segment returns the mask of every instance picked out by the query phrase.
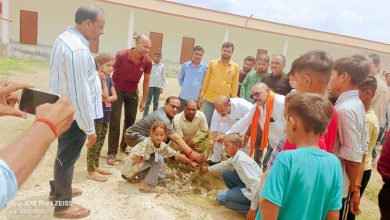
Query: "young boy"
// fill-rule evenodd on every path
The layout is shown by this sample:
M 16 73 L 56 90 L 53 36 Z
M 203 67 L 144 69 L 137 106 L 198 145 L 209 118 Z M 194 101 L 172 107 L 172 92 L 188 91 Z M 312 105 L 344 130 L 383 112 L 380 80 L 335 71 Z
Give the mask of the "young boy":
M 356 182 L 356 186 L 360 187 L 360 192 L 353 193 L 350 203 L 353 212 L 349 211 L 347 219 L 350 220 L 355 220 L 355 215 L 360 213 L 359 205 L 361 196 L 362 196 L 367 185 L 370 179 L 372 166 L 372 161 L 371 156 L 378 137 L 380 128 L 379 123 L 374 110 L 371 107 L 372 101 L 376 91 L 377 87 L 377 79 L 373 76 L 368 76 L 364 82 L 358 86 L 359 93 L 359 97 L 362 102 L 364 106 L 365 111 L 366 128 L 367 132 L 368 148 L 367 154 L 363 158 L 364 163 L 361 165 L 360 170 L 358 174 Z
M 290 76 L 290 83 L 294 84 L 297 92 L 302 93 L 315 93 L 326 97 L 327 89 L 334 63 L 333 59 L 324 51 L 310 51 L 297 58 L 293 63 L 289 74 Z M 332 152 L 336 137 L 337 129 L 337 115 L 334 113 L 325 133 L 319 139 L 319 147 L 328 152 Z M 294 150 L 297 146 L 293 144 L 287 139 L 282 139 L 273 152 L 268 165 L 269 169 L 271 168 L 278 153 L 282 150 Z
M 297 145 L 297 150 L 287 151 L 281 152 L 276 159 L 275 163 L 270 171 L 260 194 L 261 198 L 260 203 L 260 212 L 257 216 L 257 219 L 328 219 L 337 220 L 341 204 L 342 182 L 342 175 L 340 163 L 336 156 L 320 149 L 318 143 L 320 136 L 324 133 L 333 114 L 333 108 L 330 102 L 324 97 L 320 95 L 312 93 L 295 93 L 289 102 L 288 107 L 285 113 L 286 119 L 286 133 L 287 137 L 292 143 Z
M 226 153 L 230 158 L 215 165 L 202 168 L 202 173 L 214 172 L 223 169 L 222 177 L 229 190 L 217 194 L 217 201 L 221 204 L 228 208 L 238 212 L 243 215 L 247 215 L 248 219 L 254 219 L 258 205 L 258 193 L 261 179 L 262 171 L 258 164 L 244 152 L 240 150 L 242 141 L 241 137 L 237 134 L 229 134 L 225 136 L 223 143 Z
M 165 86 L 166 69 L 164 64 L 160 62 L 161 60 L 162 54 L 160 51 L 156 51 L 153 58 L 152 67 L 149 83 L 149 91 L 144 110 L 143 116 L 146 116 L 149 112 L 149 108 L 153 98 L 153 111 L 155 111 L 158 109 L 159 101 L 160 94 L 163 93 L 163 90 Z
M 357 86 L 365 81 L 370 72 L 371 66 L 371 62 L 368 57 L 361 55 L 354 55 L 338 59 L 335 63 L 330 82 L 330 91 L 340 94 L 336 102 L 335 108 L 338 116 L 338 131 L 334 148 L 334 153 L 340 160 L 343 172 L 343 208 L 339 219 L 345 219 L 348 209 L 348 201 L 352 193 L 360 193 L 360 187 L 355 185 L 358 172 L 364 153 L 367 149 L 367 137 L 365 129 L 365 113 L 364 106 L 359 97 Z

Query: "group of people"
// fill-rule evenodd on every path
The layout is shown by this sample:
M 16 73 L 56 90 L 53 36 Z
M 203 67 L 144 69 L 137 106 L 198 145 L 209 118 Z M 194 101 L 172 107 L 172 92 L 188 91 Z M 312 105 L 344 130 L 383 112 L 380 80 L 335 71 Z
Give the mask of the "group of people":
M 183 63 L 178 78 L 181 90 L 178 96 L 169 96 L 162 107 L 158 108 L 159 97 L 165 86 L 166 68 L 161 62 L 162 55 L 161 50 L 149 55 L 151 40 L 145 35 L 136 36 L 135 47 L 118 52 L 115 57 L 105 54 L 100 54 L 94 58 L 88 49 L 89 41 L 97 39 L 103 32 L 105 22 L 104 11 L 94 5 L 80 6 L 75 15 L 75 27 L 66 29 L 54 42 L 50 64 L 50 87 L 54 93 L 65 95 L 56 103 L 37 107 L 37 120 L 23 137 L 0 151 L 0 182 L 5 185 L 0 194 L 1 208 L 15 196 L 17 188 L 33 170 L 53 140 L 58 136 L 58 150 L 54 168 L 54 179 L 50 181 L 50 199 L 55 201 L 54 216 L 64 218 L 82 218 L 90 215 L 90 209 L 72 203 L 72 197 L 81 196 L 82 190 L 72 187 L 74 165 L 85 142 L 87 147 L 87 178 L 101 182 L 106 181 L 112 171 L 99 166 L 99 155 L 108 132 L 108 152 L 106 163 L 113 166 L 119 163 L 116 157 L 119 149 L 127 155 L 123 161 L 122 178 L 131 183 L 141 182 L 140 191 L 146 193 L 155 192 L 157 183 L 166 178 L 161 169 L 165 157 L 174 157 L 196 168 L 200 163 L 207 162 L 208 166 L 202 166 L 201 173 L 222 171 L 221 176 L 228 189 L 217 194 L 217 202 L 244 215 L 249 219 L 354 219 L 360 212 L 360 200 L 369 181 L 373 164 L 378 160 L 377 168 L 385 183 L 378 198 L 382 219 L 390 218 L 389 208 L 390 202 L 390 138 L 384 143 L 381 155 L 375 147 L 382 142 L 387 125 L 390 96 L 389 88 L 379 75 L 380 57 L 375 54 L 346 56 L 335 61 L 324 51 L 310 51 L 295 59 L 288 74 L 284 72 L 286 57 L 282 54 L 251 56 L 245 58 L 242 71 L 231 59 L 234 52 L 234 44 L 226 41 L 221 48 L 221 57 L 211 61 L 208 65 L 202 61 L 204 50 L 201 46 L 194 46 L 191 60 Z M 0 114 L 25 115 L 12 108 L 18 100 L 11 93 L 28 85 L 22 84 L 1 89 Z M 209 159 L 204 157 L 198 152 L 193 141 L 199 129 L 209 132 L 215 139 Z M 22 154 L 23 148 L 34 145 L 38 149 L 31 154 Z M 143 75 L 143 96 L 139 103 L 138 85 Z M 35 162 L 25 170 L 24 163 L 30 159 Z M 120 130 L 122 108 L 124 109 L 123 130 Z M 144 114 L 136 123 L 137 109 Z M 153 99 L 153 112 L 148 112 Z M 40 139 L 35 142 L 29 141 L 33 137 Z M 390 73 L 386 77 L 390 86 Z

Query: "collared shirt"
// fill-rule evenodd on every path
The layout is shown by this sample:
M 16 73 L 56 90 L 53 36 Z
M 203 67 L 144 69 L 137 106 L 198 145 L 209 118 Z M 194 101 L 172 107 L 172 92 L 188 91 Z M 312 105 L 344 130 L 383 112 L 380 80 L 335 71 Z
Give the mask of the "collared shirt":
M 130 177 L 139 172 L 142 171 L 142 167 L 144 167 L 144 163 L 135 163 L 136 156 L 141 156 L 146 162 L 152 158 L 157 162 L 160 156 L 167 158 L 170 157 L 175 156 L 177 152 L 167 145 L 166 143 L 162 142 L 159 147 L 155 147 L 151 138 L 151 137 L 145 139 L 133 147 L 130 152 L 129 156 L 124 159 L 124 163 L 122 171 L 122 175 Z M 154 157 L 151 156 L 154 154 Z
M 387 108 L 390 102 L 390 93 L 388 88 L 386 84 L 382 78 L 378 75 L 374 76 L 377 80 L 377 89 L 374 96 L 372 100 L 372 109 L 374 110 L 379 122 L 379 125 L 383 128 L 386 123 L 386 114 Z
M 53 45 L 50 62 L 50 87 L 52 92 L 58 94 L 63 94 L 67 95 L 71 106 L 75 108 L 75 115 L 78 126 L 88 135 L 95 133 L 94 120 L 95 119 L 103 117 L 101 83 L 96 68 L 93 56 L 91 54 L 89 48 L 89 42 L 80 32 L 73 28 L 68 28 L 67 30 L 58 36 Z
M 202 61 L 201 61 L 199 65 L 194 66 L 192 62 L 193 61 L 188 61 L 184 63 L 183 64 L 178 77 L 179 85 L 182 87 L 180 93 L 179 97 L 184 100 L 199 100 L 200 91 L 202 86 L 203 80 L 208 67 L 208 65 Z
M 18 186 L 16 178 L 13 172 L 9 167 L 4 161 L 0 159 L 0 206 L 0 210 L 4 208 L 5 208 L 6 204 L 14 198 L 18 189 Z
M 273 149 L 277 145 L 281 138 L 284 133 L 285 128 L 284 107 L 284 103 L 285 97 L 276 93 L 274 99 L 274 104 L 272 112 L 272 117 L 275 121 L 270 123 L 268 140 L 270 145 Z M 251 124 L 254 113 L 256 108 L 259 108 L 260 111 L 259 124 L 261 127 L 261 129 L 264 129 L 265 119 L 265 113 L 266 111 L 264 106 L 259 106 L 255 103 L 247 114 L 231 127 L 231 129 L 225 134 L 236 133 L 240 133 L 242 136 L 246 132 L 248 128 Z
M 253 99 L 250 98 L 251 92 L 252 87 L 257 83 L 261 82 L 262 77 L 266 75 L 266 73 L 262 75 L 260 74 L 262 73 L 258 73 L 257 70 L 254 70 L 250 71 L 242 83 L 240 91 L 240 97 L 245 99 L 248 101 L 253 103 Z
M 261 177 L 263 173 L 261 169 L 257 163 L 251 158 L 247 154 L 240 150 L 238 150 L 236 154 L 232 157 L 215 165 L 209 167 L 208 170 L 212 172 L 224 169 L 234 169 L 237 173 L 241 181 L 245 184 L 246 188 L 241 189 L 242 192 L 251 202 L 250 208 L 253 210 L 256 210 L 258 206 L 258 194 L 260 187 Z
M 115 88 L 120 91 L 129 92 L 138 92 L 138 84 L 143 73 L 144 74 L 150 74 L 152 67 L 152 63 L 149 57 L 147 56 L 142 57 L 139 63 L 135 64 L 131 59 L 131 52 L 134 48 L 130 49 L 119 51 L 116 55 L 116 61 L 114 65 L 114 70 L 112 78 L 115 84 Z
M 367 136 L 368 143 L 368 147 L 367 154 L 365 158 L 365 163 L 364 170 L 371 170 L 372 168 L 372 152 L 376 144 L 379 133 L 380 128 L 379 127 L 379 123 L 375 113 L 374 110 L 370 110 L 365 113 L 365 115 Z
M 267 85 L 271 90 L 278 94 L 283 95 L 287 95 L 292 89 L 292 88 L 289 83 L 289 77 L 284 73 L 280 74 L 282 75 L 274 76 L 271 72 L 271 74 L 265 76 L 261 81 Z
M 200 95 L 200 98 L 203 98 L 209 102 L 214 103 L 217 96 L 224 95 L 228 97 L 233 98 L 237 97 L 238 86 L 239 72 L 239 66 L 231 60 L 228 64 L 221 63 L 223 62 L 219 59 L 212 61 L 209 65 L 204 79 Z
M 165 88 L 166 80 L 165 81 L 166 73 L 166 69 L 164 64 L 160 63 L 157 64 L 153 62 L 152 65 L 152 69 L 149 81 L 149 87 L 152 87 Z
M 343 171 L 343 198 L 347 197 L 350 182 L 345 167 L 345 160 L 356 162 L 361 162 L 363 156 L 367 150 L 367 137 L 365 127 L 365 112 L 363 104 L 359 98 L 358 90 L 351 90 L 341 94 L 336 102 L 335 106 L 338 118 L 338 131 L 333 153 L 340 158 Z
M 197 110 L 195 116 L 191 122 L 187 120 L 185 116 L 184 111 L 176 115 L 173 120 L 175 130 L 178 135 L 183 138 L 183 137 L 192 138 L 196 137 L 196 134 L 199 129 L 206 131 L 208 130 L 208 127 L 206 118 L 203 112 Z
M 222 134 L 225 134 L 232 126 L 249 112 L 253 105 L 253 104 L 249 102 L 242 98 L 231 98 L 230 101 L 231 105 L 231 109 L 229 114 L 223 117 L 220 116 L 216 110 L 214 110 L 210 127 L 211 132 L 212 131 L 217 131 Z
M 152 125 L 156 120 L 160 120 L 166 123 L 167 127 L 167 132 L 169 136 L 175 132 L 173 126 L 173 119 L 169 118 L 164 109 L 164 107 L 162 107 L 142 118 L 137 122 L 128 128 L 127 128 L 126 132 L 127 134 L 132 133 L 137 133 L 145 137 L 149 137 L 150 133 L 150 129 Z

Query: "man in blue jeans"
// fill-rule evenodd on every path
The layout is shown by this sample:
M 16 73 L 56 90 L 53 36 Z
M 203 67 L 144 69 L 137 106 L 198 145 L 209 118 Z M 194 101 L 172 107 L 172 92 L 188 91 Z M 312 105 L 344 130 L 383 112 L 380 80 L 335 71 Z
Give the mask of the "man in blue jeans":
M 145 106 L 145 110 L 144 111 L 143 116 L 145 116 L 149 114 L 149 107 L 151 104 L 153 98 L 153 111 L 155 111 L 158 109 L 159 101 L 160 94 L 162 93 L 166 83 L 165 76 L 166 78 L 166 70 L 165 65 L 160 62 L 162 55 L 163 54 L 159 51 L 155 51 L 153 60 L 152 64 L 152 68 L 149 83 L 149 91 Z
M 261 177 L 263 173 L 258 164 L 244 152 L 240 150 L 242 141 L 240 136 L 237 134 L 227 134 L 225 137 L 223 142 L 226 154 L 231 158 L 209 167 L 203 167 L 201 171 L 204 174 L 224 169 L 223 170 L 222 175 L 223 180 L 227 186 L 229 190 L 217 193 L 217 201 L 226 207 L 247 216 L 247 219 L 253 219 L 255 218 L 259 200 L 258 195 L 260 185 Z

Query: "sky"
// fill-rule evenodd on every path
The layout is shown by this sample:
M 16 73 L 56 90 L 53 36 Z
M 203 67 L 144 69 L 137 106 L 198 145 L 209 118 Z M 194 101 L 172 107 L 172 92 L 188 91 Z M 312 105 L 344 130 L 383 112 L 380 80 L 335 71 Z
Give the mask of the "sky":
M 212 9 L 245 16 L 250 16 L 252 13 L 254 18 L 292 25 L 302 27 L 344 35 L 390 44 L 390 0 L 370 0 L 366 1 L 360 0 L 286 0 L 169 0 L 171 1 Z

